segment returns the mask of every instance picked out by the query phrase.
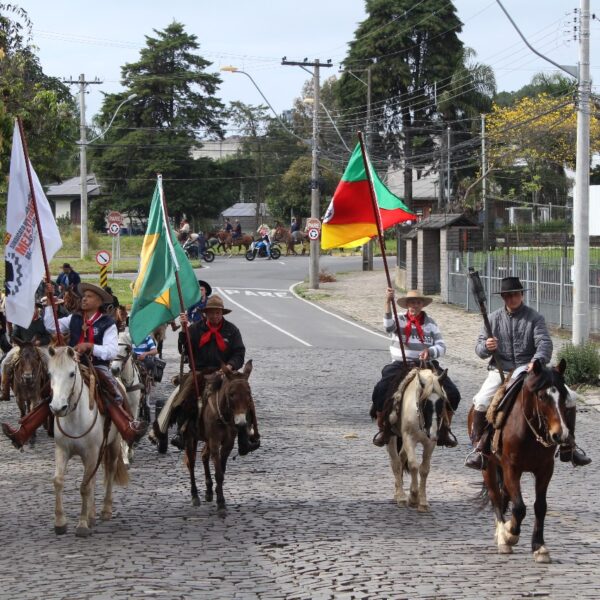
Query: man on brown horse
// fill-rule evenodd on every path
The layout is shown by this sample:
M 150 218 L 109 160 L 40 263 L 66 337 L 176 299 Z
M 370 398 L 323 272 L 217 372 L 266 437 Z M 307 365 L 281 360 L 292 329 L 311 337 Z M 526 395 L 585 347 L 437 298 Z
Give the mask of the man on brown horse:
M 146 424 L 132 419 L 122 406 L 122 399 L 109 369 L 109 363 L 118 355 L 118 337 L 117 328 L 113 319 L 105 314 L 105 306 L 112 303 L 113 299 L 103 288 L 89 283 L 81 283 L 78 288 L 82 299 L 81 312 L 59 319 L 60 332 L 68 335 L 68 345 L 81 355 L 88 354 L 94 367 L 104 373 L 115 387 L 118 396 L 116 402 L 107 404 L 107 411 L 112 421 L 125 441 L 130 445 L 137 441 L 145 434 Z M 21 447 L 50 414 L 49 402 L 42 402 L 39 406 L 27 415 L 21 422 L 20 428 L 14 429 L 5 423 L 1 425 L 3 430 L 16 447 Z M 44 323 L 49 332 L 55 332 L 55 326 L 52 308 L 47 306 L 44 316 Z M 49 284 L 47 293 L 51 295 L 52 289 Z
M 225 308 L 222 298 L 215 293 L 207 301 L 204 311 L 204 318 L 191 324 L 189 330 L 196 369 L 212 368 L 230 372 L 237 371 L 244 365 L 245 353 L 245 347 L 239 330 L 233 323 L 224 319 L 224 315 L 230 313 L 230 309 Z M 250 444 L 249 451 L 259 448 L 260 440 L 254 406 L 251 407 L 251 419 L 253 432 L 249 440 Z M 182 422 L 176 435 L 170 442 L 180 449 L 184 449 L 184 441 L 182 437 L 182 431 L 186 422 Z M 180 320 L 183 324 L 188 322 L 188 317 L 186 313 L 181 313 Z M 185 421 L 190 417 L 186 414 Z
M 488 367 L 488 375 L 481 388 L 473 399 L 474 407 L 472 437 L 474 448 L 465 461 L 466 466 L 480 470 L 484 467 L 484 458 L 482 453 L 485 445 L 484 433 L 487 426 L 486 412 L 494 395 L 502 383 L 497 361 L 504 373 L 512 372 L 511 381 L 515 381 L 522 374 L 531 370 L 536 359 L 544 365 L 550 361 L 553 349 L 553 344 L 543 316 L 523 303 L 524 288 L 518 277 L 504 277 L 502 281 L 500 294 L 504 302 L 504 306 L 490 314 L 489 319 L 493 336 L 489 338 L 484 328 L 479 336 L 476 347 L 476 353 L 481 358 L 491 358 Z M 570 436 L 570 442 L 560 446 L 560 459 L 564 462 L 571 462 L 575 466 L 585 466 L 592 460 L 576 447 L 574 436 L 575 432 L 576 408 L 575 402 L 570 392 L 564 417 Z

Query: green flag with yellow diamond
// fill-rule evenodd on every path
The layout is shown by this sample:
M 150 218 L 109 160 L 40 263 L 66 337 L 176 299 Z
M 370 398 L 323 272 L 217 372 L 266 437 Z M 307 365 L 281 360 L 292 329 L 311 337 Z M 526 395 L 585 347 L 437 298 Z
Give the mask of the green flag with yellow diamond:
M 177 317 L 184 310 L 201 300 L 198 283 L 192 267 L 182 248 L 177 241 L 174 232 L 167 223 L 162 201 L 162 178 L 159 177 L 154 193 L 150 210 L 147 230 L 144 238 L 138 275 L 133 287 L 133 303 L 129 320 L 130 335 L 134 344 L 139 344 L 157 327 Z M 175 275 L 178 270 L 183 299 L 184 307 L 180 305 Z

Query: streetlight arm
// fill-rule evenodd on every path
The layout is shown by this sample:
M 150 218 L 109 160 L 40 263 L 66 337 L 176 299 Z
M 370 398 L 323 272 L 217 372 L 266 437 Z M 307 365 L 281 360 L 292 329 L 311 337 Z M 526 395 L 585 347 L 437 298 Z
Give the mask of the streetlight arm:
M 104 131 L 97 136 L 92 139 L 87 141 L 86 143 L 89 144 L 104 136 L 111 127 L 119 111 L 124 104 L 138 96 L 134 93 L 130 95 L 119 104 L 116 109 L 108 125 L 104 130 Z
M 333 119 L 325 105 L 323 103 L 319 103 L 324 110 L 328 117 L 336 132 L 342 143 L 348 152 L 350 153 L 352 152 L 346 143 Z

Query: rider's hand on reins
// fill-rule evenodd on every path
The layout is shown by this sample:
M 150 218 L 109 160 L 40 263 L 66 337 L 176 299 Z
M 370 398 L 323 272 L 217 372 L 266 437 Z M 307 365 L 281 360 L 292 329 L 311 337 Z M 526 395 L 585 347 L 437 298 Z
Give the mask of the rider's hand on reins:
M 91 353 L 93 349 L 94 344 L 92 343 L 87 342 L 84 342 L 77 344 L 74 348 L 75 351 L 80 354 Z

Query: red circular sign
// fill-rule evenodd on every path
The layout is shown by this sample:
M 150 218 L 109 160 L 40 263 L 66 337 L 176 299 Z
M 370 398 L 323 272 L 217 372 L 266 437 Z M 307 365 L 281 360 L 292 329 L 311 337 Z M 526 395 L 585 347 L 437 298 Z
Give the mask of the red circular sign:
M 116 223 L 120 225 L 124 224 L 123 223 L 123 216 L 120 212 L 116 211 L 110 211 L 107 216 L 107 219 L 109 223 Z

